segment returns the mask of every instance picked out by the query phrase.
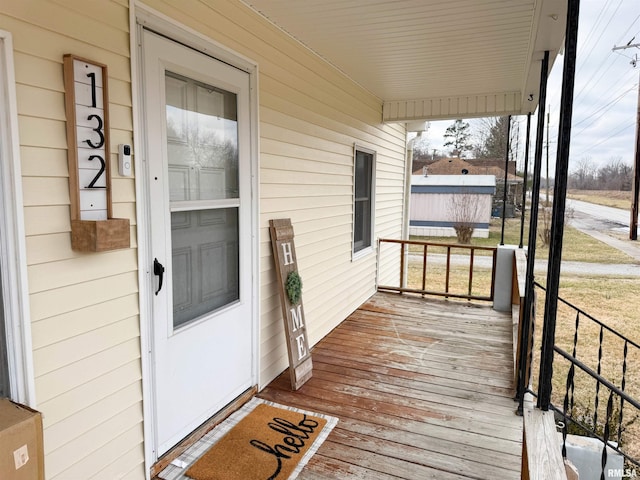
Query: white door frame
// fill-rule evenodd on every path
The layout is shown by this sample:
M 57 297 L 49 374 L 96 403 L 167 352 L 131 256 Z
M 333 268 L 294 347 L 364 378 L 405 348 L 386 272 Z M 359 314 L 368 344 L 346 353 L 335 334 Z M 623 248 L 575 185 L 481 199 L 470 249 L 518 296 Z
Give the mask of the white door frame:
M 36 407 L 28 285 L 27 278 L 26 248 L 20 155 L 18 129 L 18 122 L 12 37 L 10 33 L 0 30 L 0 260 L 3 266 L 1 284 L 3 292 L 10 387 L 12 400 L 31 406 Z
M 151 246 L 149 231 L 150 225 L 149 185 L 147 176 L 145 144 L 146 128 L 144 120 L 143 89 L 142 75 L 143 67 L 139 48 L 141 43 L 142 31 L 145 27 L 233 66 L 248 73 L 250 78 L 251 180 L 251 221 L 252 227 L 251 250 L 251 276 L 253 359 L 253 384 L 257 386 L 259 377 L 259 222 L 259 175 L 258 67 L 256 63 L 236 53 L 194 30 L 181 24 L 135 0 L 130 0 L 131 64 L 133 100 L 134 140 L 134 162 L 135 168 L 139 287 L 143 397 L 146 479 L 150 478 L 151 467 L 157 460 L 157 447 L 154 443 L 156 418 L 153 383 L 152 346 L 152 294 L 153 274 L 146 266 L 150 264 Z

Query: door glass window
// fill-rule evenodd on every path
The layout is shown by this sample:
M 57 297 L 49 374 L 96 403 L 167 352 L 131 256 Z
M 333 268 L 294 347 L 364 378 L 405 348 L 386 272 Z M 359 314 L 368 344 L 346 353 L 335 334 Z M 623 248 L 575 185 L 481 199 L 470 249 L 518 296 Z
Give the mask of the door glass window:
M 167 134 L 171 201 L 228 199 L 239 197 L 238 182 L 238 140 L 236 95 L 231 93 L 173 73 L 167 72 L 166 76 Z
M 173 281 L 174 328 L 179 326 L 239 299 L 238 256 L 238 212 L 236 208 L 176 212 L 171 214 L 173 259 L 172 263 Z
M 173 326 L 177 328 L 229 304 L 239 300 L 239 228 L 238 223 L 239 197 L 237 99 L 235 94 L 167 71 L 165 78 L 166 96 L 167 147 L 171 220 L 173 307 Z

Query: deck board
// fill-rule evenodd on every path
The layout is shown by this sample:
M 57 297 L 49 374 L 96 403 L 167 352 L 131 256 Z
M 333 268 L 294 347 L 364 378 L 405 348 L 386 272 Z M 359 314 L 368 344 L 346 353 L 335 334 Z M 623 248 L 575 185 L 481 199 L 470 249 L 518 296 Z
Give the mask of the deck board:
M 462 302 L 378 293 L 313 348 L 314 373 L 312 378 L 298 391 L 292 392 L 287 371 L 259 393 L 260 397 L 281 403 L 338 417 L 340 422 L 300 475 L 301 479 L 337 478 L 370 479 L 515 479 L 520 478 L 522 419 L 515 415 L 516 404 L 512 398 L 512 328 L 510 315 L 497 312 L 488 307 Z

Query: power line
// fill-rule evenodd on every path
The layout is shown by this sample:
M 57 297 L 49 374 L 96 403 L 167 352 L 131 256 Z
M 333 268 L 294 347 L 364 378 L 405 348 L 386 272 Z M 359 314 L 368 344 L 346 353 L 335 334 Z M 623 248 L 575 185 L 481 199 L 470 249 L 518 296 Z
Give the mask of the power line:
M 573 133 L 573 135 L 578 135 L 585 130 L 596 121 L 600 119 L 607 112 L 628 94 L 636 90 L 637 85 L 633 85 L 633 86 L 624 92 L 615 99 L 600 108 L 584 118 L 584 119 L 574 124 L 573 128 L 580 125 L 586 121 L 592 119 L 592 121 L 583 128 L 577 132 Z M 603 114 L 596 116 L 601 110 Z
M 624 0 L 620 0 L 615 7 L 612 4 L 612 0 L 607 0 L 594 17 L 597 19 L 591 27 L 582 44 L 581 53 L 587 55 L 579 55 L 579 66 L 576 73 L 577 79 L 588 64 L 591 56 L 597 50 L 596 46 L 600 41 L 605 33 L 609 33 L 607 29 L 616 16 Z M 574 102 L 581 97 L 582 93 L 587 93 L 603 79 L 605 74 L 609 72 L 614 58 L 611 54 L 611 50 L 608 53 L 593 72 L 594 72 L 583 84 L 580 90 L 574 96 Z M 640 16 L 640 14 L 627 28 L 625 33 L 631 30 Z M 555 116 L 558 108 L 557 103 L 550 115 Z M 607 60 L 611 60 L 609 67 L 603 68 Z M 593 80 L 600 71 L 600 74 L 595 82 Z M 597 39 L 593 40 L 596 34 L 598 34 Z M 606 20 L 606 25 L 602 25 Z
M 601 39 L 620 7 L 624 0 L 620 0 L 620 1 L 604 27 L 602 29 L 599 36 L 594 43 L 597 44 Z M 582 67 L 586 64 L 588 59 L 595 48 L 590 48 L 587 55 L 582 61 Z M 594 31 L 599 22 L 605 17 L 600 15 L 597 22 L 595 27 L 594 25 Z M 577 73 L 579 73 L 582 68 L 579 68 Z M 585 46 L 586 48 L 586 41 Z
M 589 147 L 578 154 L 575 155 L 579 157 L 583 155 L 589 151 L 602 144 L 608 141 L 614 139 L 618 135 L 628 129 L 635 126 L 633 123 L 625 125 L 619 130 L 598 142 Z M 629 120 L 625 120 L 623 123 L 629 122 Z M 617 128 L 620 124 L 617 124 L 619 125 L 613 128 Z
M 593 123 L 604 116 L 608 111 L 627 95 L 631 92 L 635 90 L 638 85 L 636 84 L 631 87 L 623 92 L 617 97 L 605 104 L 599 107 L 594 111 L 588 114 L 581 120 L 573 124 L 572 129 L 580 125 L 589 120 L 592 121 L 578 132 L 572 132 L 572 137 L 577 136 L 585 130 Z M 553 135 L 553 140 L 557 139 L 557 131 Z M 576 111 L 576 117 L 580 116 Z M 597 114 L 603 112 L 599 115 Z
M 629 27 L 627 29 L 620 37 L 616 44 L 622 43 L 627 37 L 628 39 L 627 35 L 631 29 L 640 18 L 640 13 L 633 21 Z M 635 37 L 633 38 L 637 37 L 640 32 L 633 36 Z
M 581 46 L 581 50 L 578 56 L 583 53 L 589 44 L 592 36 L 597 30 L 600 23 L 605 17 L 605 12 L 607 11 L 612 0 L 607 0 L 598 13 L 596 22 L 592 25 Z
M 615 63 L 616 58 L 610 51 L 608 55 L 603 61 L 594 71 L 594 72 L 584 84 L 579 92 L 574 96 L 574 100 L 580 98 L 583 93 L 588 93 L 605 78 L 607 74 L 610 74 L 611 69 Z M 626 81 L 626 77 L 622 75 L 617 78 L 617 81 L 608 87 L 608 91 L 612 91 L 616 89 L 619 84 Z M 601 73 L 595 81 L 593 80 L 599 71 Z M 609 59 L 609 64 L 604 68 L 605 64 Z

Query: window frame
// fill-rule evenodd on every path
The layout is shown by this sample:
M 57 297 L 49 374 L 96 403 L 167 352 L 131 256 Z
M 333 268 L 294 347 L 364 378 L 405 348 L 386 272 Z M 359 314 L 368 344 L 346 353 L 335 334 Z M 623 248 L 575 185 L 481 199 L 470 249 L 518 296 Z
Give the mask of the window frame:
M 375 150 L 356 144 L 354 144 L 353 157 L 353 184 L 352 213 L 352 261 L 370 254 L 375 248 L 375 205 L 376 167 L 377 155 Z M 369 233 L 369 240 L 368 245 L 360 245 L 360 242 L 356 242 L 356 204 L 359 201 L 356 197 L 357 186 L 358 182 L 357 167 L 357 158 L 359 153 L 367 155 L 370 159 L 370 169 L 366 172 L 370 174 L 369 183 L 369 219 L 368 223 Z

